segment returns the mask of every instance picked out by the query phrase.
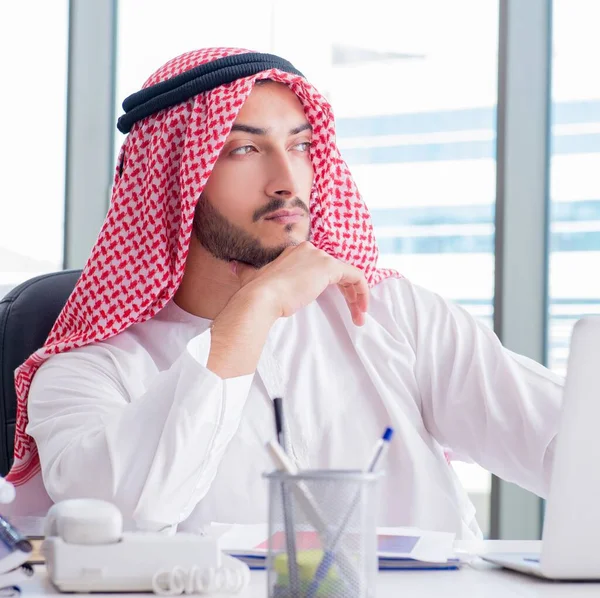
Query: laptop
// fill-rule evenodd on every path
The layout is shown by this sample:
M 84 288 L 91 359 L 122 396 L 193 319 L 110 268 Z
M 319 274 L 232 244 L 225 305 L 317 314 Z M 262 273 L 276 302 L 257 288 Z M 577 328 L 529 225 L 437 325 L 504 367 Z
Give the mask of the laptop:
M 600 315 L 579 319 L 573 330 L 564 391 L 562 413 L 557 441 L 549 495 L 547 500 L 540 554 L 490 553 L 482 556 L 485 560 L 520 572 L 556 580 L 600 580 Z

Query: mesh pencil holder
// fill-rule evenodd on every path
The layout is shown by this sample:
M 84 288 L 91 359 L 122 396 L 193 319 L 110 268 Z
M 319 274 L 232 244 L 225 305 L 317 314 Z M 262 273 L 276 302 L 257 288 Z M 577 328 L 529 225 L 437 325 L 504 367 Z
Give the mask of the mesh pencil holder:
M 269 538 L 267 564 L 268 576 L 268 597 L 273 598 L 362 598 L 375 596 L 377 568 L 377 537 L 376 528 L 379 480 L 383 474 L 344 470 L 305 470 L 295 475 L 278 471 L 264 475 L 269 483 Z

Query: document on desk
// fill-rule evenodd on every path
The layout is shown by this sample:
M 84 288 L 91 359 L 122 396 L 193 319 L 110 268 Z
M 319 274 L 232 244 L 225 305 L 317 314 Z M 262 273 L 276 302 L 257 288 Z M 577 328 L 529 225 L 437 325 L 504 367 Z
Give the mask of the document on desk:
M 460 560 L 454 552 L 455 533 L 427 531 L 415 528 L 383 527 L 377 529 L 379 569 L 448 569 L 457 568 L 460 564 Z M 266 525 L 234 525 L 214 523 L 206 531 L 219 537 L 221 550 L 244 561 L 253 568 L 264 568 L 268 549 L 268 533 Z M 296 538 L 298 550 L 322 548 L 318 535 L 313 531 L 299 531 Z M 271 539 L 276 548 L 285 549 L 285 535 L 280 531 Z

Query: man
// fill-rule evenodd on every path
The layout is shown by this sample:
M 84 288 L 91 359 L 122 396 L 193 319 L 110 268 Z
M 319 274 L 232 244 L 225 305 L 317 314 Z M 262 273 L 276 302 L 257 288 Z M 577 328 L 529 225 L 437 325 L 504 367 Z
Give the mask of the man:
M 21 484 L 17 506 L 43 494 L 44 501 L 28 511 L 71 497 L 98 497 L 117 503 L 129 525 L 142 529 L 198 529 L 210 521 L 250 523 L 266 520 L 266 489 L 261 474 L 274 468 L 263 446 L 274 434 L 271 399 L 284 398 L 293 458 L 303 468 L 361 468 L 386 425 L 397 431 L 386 461 L 379 521 L 383 525 L 410 525 L 455 532 L 466 538 L 480 535 L 472 506 L 444 457 L 444 445 L 542 496 L 547 493 L 561 396 L 561 380 L 540 366 L 503 348 L 494 334 L 461 309 L 389 271 L 376 270 L 377 256 L 369 216 L 334 142 L 333 121 L 328 104 L 287 61 L 241 50 L 216 49 L 189 53 L 171 61 L 150 78 L 142 91 L 126 100 L 119 128 L 130 132 L 119 158 L 110 212 L 82 276 L 44 347 L 18 371 L 19 418 L 12 480 Z

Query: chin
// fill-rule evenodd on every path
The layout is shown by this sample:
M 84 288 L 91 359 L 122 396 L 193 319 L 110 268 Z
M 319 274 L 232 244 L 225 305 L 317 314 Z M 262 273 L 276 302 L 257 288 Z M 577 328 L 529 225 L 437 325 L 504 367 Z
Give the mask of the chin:
M 296 224 L 289 224 L 275 232 L 269 230 L 270 234 L 257 235 L 257 239 L 264 250 L 268 252 L 284 251 L 286 248 L 296 246 L 305 241 L 310 240 L 309 229 L 306 227 L 299 228 Z
M 285 248 L 298 245 L 303 242 L 308 240 L 308 236 L 293 235 L 289 235 L 279 243 L 274 245 Z
M 293 224 L 289 224 L 284 229 L 285 233 L 283 242 L 287 242 L 288 245 L 297 245 L 304 241 L 309 240 L 310 236 L 308 229 L 302 228 L 300 231 L 297 226 Z

